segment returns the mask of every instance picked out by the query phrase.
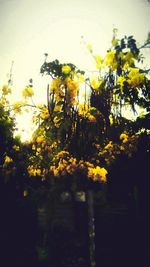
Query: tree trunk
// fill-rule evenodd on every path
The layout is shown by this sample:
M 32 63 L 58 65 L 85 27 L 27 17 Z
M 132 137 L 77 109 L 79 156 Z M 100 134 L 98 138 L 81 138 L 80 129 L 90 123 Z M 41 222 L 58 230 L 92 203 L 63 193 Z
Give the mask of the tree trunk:
M 95 254 L 95 226 L 94 219 L 95 221 L 94 216 L 94 205 L 93 192 L 92 190 L 88 190 L 86 194 L 87 201 L 88 213 L 88 229 L 89 245 L 89 249 L 90 265 L 92 267 L 96 267 Z

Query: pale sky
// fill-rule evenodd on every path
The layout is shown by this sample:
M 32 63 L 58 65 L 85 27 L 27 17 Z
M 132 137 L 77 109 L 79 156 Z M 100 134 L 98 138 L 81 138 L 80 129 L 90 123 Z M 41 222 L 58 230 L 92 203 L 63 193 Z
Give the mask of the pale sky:
M 39 70 L 44 58 L 44 53 L 47 52 L 50 60 L 59 59 L 62 63 L 67 62 L 73 63 L 82 69 L 91 67 L 91 59 L 81 41 L 81 35 L 88 43 L 92 43 L 96 51 L 103 54 L 110 46 L 113 27 L 118 28 L 118 36 L 122 37 L 125 35 L 134 35 L 135 39 L 140 43 L 144 42 L 150 29 L 150 4 L 148 0 L 114 0 L 110 1 L 106 0 L 52 0 L 0 0 L 0 85 L 6 83 L 8 79 L 8 74 L 11 66 L 11 62 L 14 61 L 13 74 L 13 98 L 20 98 L 22 89 L 27 85 L 30 78 L 33 78 L 34 86 L 36 89 L 36 101 L 40 95 L 40 100 L 45 100 L 46 95 L 45 90 L 46 79 L 40 77 Z M 149 56 L 150 51 L 146 51 L 146 56 Z M 23 120 L 22 122 L 22 128 L 25 128 Z

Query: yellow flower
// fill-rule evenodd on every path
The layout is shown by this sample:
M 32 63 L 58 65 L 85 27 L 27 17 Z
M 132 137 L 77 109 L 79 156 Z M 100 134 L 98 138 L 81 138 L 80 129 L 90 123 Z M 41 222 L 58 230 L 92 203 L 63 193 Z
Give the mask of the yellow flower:
M 20 147 L 16 145 L 14 145 L 13 148 L 15 151 L 19 151 L 20 149 Z
M 111 140 L 105 147 L 104 149 L 111 151 L 113 150 L 113 145 Z
M 94 56 L 96 63 L 96 68 L 99 69 L 102 67 L 103 60 L 101 56 L 100 55 L 96 55 Z
M 28 169 L 29 176 L 41 176 L 41 171 L 38 167 L 37 170 L 33 165 L 29 165 L 31 166 L 28 166 L 27 171 Z
M 41 148 L 39 146 L 37 149 L 38 154 L 39 153 L 41 152 Z
M 40 115 L 41 119 L 45 120 L 49 118 L 50 116 L 49 112 L 47 107 L 44 107 L 41 112 Z
M 120 140 L 122 140 L 124 144 L 125 143 L 128 141 L 128 136 L 125 132 L 120 135 Z
M 119 83 L 121 90 L 123 88 L 124 84 L 124 83 L 126 80 L 123 76 L 119 76 L 118 79 L 118 85 Z
M 4 163 L 4 164 L 8 164 L 14 161 L 13 160 L 11 157 L 7 156 L 5 156 Z
M 67 79 L 66 80 L 66 84 L 69 90 L 71 90 L 77 92 L 77 91 L 79 87 L 79 86 L 78 82 L 69 78 Z
M 32 146 L 32 150 L 36 150 L 36 146 L 33 144 Z
M 22 94 L 24 98 L 32 97 L 34 94 L 32 87 L 28 86 L 23 90 Z
M 133 86 L 131 87 L 136 87 L 140 85 L 144 80 L 145 76 L 143 75 L 145 74 L 139 73 L 139 69 L 135 68 L 131 68 L 131 69 L 128 75 L 129 79 L 128 80 L 129 85 Z
M 129 52 L 127 52 L 125 56 L 124 54 L 124 59 L 125 63 L 129 63 L 127 64 L 132 65 L 134 62 L 134 57 L 131 51 Z
M 92 122 L 96 122 L 96 120 L 95 116 L 91 115 L 89 115 L 88 118 L 89 121 Z
M 83 83 L 84 81 L 84 75 L 80 73 L 76 73 L 76 76 L 79 83 Z
M 105 62 L 106 66 L 108 66 L 112 68 L 113 70 L 117 68 L 117 63 L 115 57 L 115 51 L 111 50 L 112 51 L 108 51 L 105 57 L 104 64 Z
M 59 176 L 59 171 L 56 169 L 54 169 L 53 172 L 54 176 L 57 177 Z
M 66 81 L 66 85 L 68 90 L 67 90 L 66 94 L 66 98 L 67 102 L 69 105 L 73 105 L 76 104 L 76 99 L 78 92 L 79 87 L 79 83 L 76 81 L 69 78 L 67 78 Z
M 87 104 L 79 104 L 78 107 L 78 111 L 79 115 L 85 116 L 87 114 L 89 110 L 89 108 Z
M 69 156 L 69 152 L 67 151 L 63 151 L 63 150 L 59 152 L 56 157 L 58 159 L 64 158 Z
M 101 80 L 97 77 L 93 77 L 95 78 L 91 79 L 90 83 L 92 88 L 95 90 L 98 90 L 100 87 L 103 81 L 104 80 Z
M 36 141 L 37 143 L 41 143 L 45 140 L 43 135 L 41 135 L 37 137 Z
M 71 67 L 69 65 L 66 65 L 62 66 L 62 73 L 65 74 L 69 74 L 71 70 Z
M 98 166 L 95 167 L 97 168 L 89 167 L 88 170 L 88 177 L 90 178 L 94 181 L 106 182 L 107 179 L 106 176 L 108 172 L 107 171 L 105 168 L 102 168 Z
M 57 116 L 55 116 L 53 120 L 54 124 L 56 128 L 59 128 L 61 121 L 59 117 Z
M 2 89 L 3 95 L 7 95 L 7 94 L 11 93 L 11 89 L 6 85 L 4 85 Z
M 41 174 L 41 170 L 40 169 L 36 169 L 36 175 L 40 176 Z
M 106 176 L 108 173 L 106 169 L 104 168 L 100 168 L 100 169 L 99 173 L 101 177 L 101 181 L 104 182 L 108 181 L 107 180 Z
M 56 78 L 52 80 L 50 88 L 51 88 L 51 91 L 55 90 L 54 91 L 60 90 L 59 89 L 59 88 L 61 84 L 61 80 L 58 78 Z
M 13 109 L 14 113 L 21 113 L 22 110 L 20 109 L 26 105 L 26 101 L 17 101 L 19 102 L 15 102 L 13 105 Z

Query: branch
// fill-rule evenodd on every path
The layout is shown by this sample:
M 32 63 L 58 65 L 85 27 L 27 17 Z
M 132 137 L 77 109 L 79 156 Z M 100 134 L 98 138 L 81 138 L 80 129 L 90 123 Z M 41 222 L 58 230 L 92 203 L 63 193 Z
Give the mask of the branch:
M 145 42 L 142 46 L 138 48 L 139 50 L 145 48 L 150 48 L 150 46 L 147 47 L 147 45 L 150 45 L 150 41 L 146 41 L 148 42 Z

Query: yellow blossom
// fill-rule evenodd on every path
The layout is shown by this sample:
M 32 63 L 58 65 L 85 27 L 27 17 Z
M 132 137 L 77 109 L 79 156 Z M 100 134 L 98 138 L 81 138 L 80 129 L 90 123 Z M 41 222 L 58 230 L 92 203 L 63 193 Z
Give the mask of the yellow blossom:
M 78 111 L 79 115 L 85 116 L 87 113 L 89 109 L 88 105 L 86 104 L 79 104 L 78 107 Z
M 29 86 L 28 86 L 23 90 L 22 94 L 24 98 L 32 97 L 34 95 L 33 88 Z
M 83 83 L 84 81 L 84 75 L 80 73 L 77 73 L 76 76 L 79 83 Z
M 11 89 L 6 85 L 5 84 L 2 88 L 3 95 L 7 95 L 7 94 L 11 93 Z
M 133 63 L 134 65 L 134 57 L 131 51 L 129 52 L 128 52 L 124 55 L 124 59 L 123 57 L 125 63 L 127 63 L 131 66 Z
M 97 55 L 94 56 L 96 63 L 96 68 L 99 69 L 102 67 L 103 60 L 101 56 L 97 54 Z
M 41 176 L 41 169 L 37 168 L 32 165 L 30 165 L 29 167 L 28 165 L 27 171 L 28 169 L 29 176 Z
M 135 68 L 131 68 L 131 69 L 128 75 L 129 79 L 128 80 L 129 85 L 133 86 L 131 87 L 136 87 L 140 85 L 144 80 L 145 78 L 144 74 L 140 73 L 139 70 L 140 69 Z
M 113 145 L 111 140 L 105 147 L 104 149 L 111 151 L 113 150 Z
M 13 105 L 13 109 L 14 113 L 21 113 L 22 110 L 20 109 L 26 105 L 26 101 L 17 101 L 19 102 L 15 102 Z
M 104 80 L 97 78 L 99 77 L 95 77 L 91 79 L 90 82 L 91 86 L 94 90 L 98 90 L 100 87 L 103 81 Z
M 55 177 L 59 176 L 59 172 L 56 168 L 55 170 L 54 168 L 53 173 Z
M 121 90 L 123 88 L 124 84 L 124 83 L 126 80 L 123 76 L 119 76 L 118 79 L 118 85 L 119 83 Z
M 53 121 L 56 128 L 59 128 L 61 120 L 60 119 L 58 116 L 55 116 Z
M 96 120 L 95 116 L 91 115 L 89 115 L 88 118 L 89 121 L 92 122 L 96 122 Z
M 4 160 L 4 164 L 8 164 L 14 161 L 13 160 L 11 157 L 10 157 L 6 155 Z
M 38 154 L 39 153 L 41 152 L 41 148 L 39 146 L 37 149 Z
M 42 143 L 44 141 L 44 137 L 45 136 L 41 135 L 37 137 L 36 142 L 38 143 Z
M 63 65 L 62 68 L 62 73 L 65 74 L 69 74 L 71 70 L 71 67 L 68 65 Z
M 41 112 L 40 115 L 41 119 L 45 120 L 49 118 L 50 116 L 49 112 L 47 107 L 44 107 Z
M 20 149 L 20 147 L 16 145 L 14 145 L 13 148 L 15 151 L 19 151 Z
M 32 150 L 36 150 L 36 146 L 33 144 L 32 146 Z
M 64 90 L 64 85 L 63 81 L 59 78 L 56 78 L 52 80 L 50 88 L 51 93 L 54 93 L 55 99 L 57 102 L 61 101 L 64 96 L 64 92 L 63 88 Z
M 111 69 L 116 69 L 117 65 L 117 63 L 115 57 L 115 51 L 111 50 L 112 51 L 108 51 L 105 57 L 104 63 L 108 66 L 113 68 Z
M 107 180 L 106 176 L 108 173 L 106 169 L 104 168 L 100 168 L 99 173 L 101 177 L 101 181 L 104 182 L 108 181 Z
M 128 136 L 125 132 L 120 135 L 120 140 L 122 140 L 124 144 L 125 143 L 128 141 Z
M 51 91 L 55 90 L 53 91 L 55 91 L 59 90 L 60 84 L 61 86 L 61 82 L 60 78 L 56 78 L 52 80 L 50 88 L 51 88 Z
M 94 181 L 106 182 L 107 179 L 106 176 L 108 172 L 107 171 L 105 168 L 102 168 L 98 166 L 94 167 L 96 168 L 90 167 L 88 169 L 88 177 L 92 179 Z
M 56 157 L 58 159 L 62 158 L 67 157 L 69 156 L 69 152 L 67 151 L 63 151 L 63 150 L 59 152 Z
M 77 92 L 77 91 L 79 87 L 79 86 L 78 82 L 69 78 L 67 79 L 66 80 L 66 84 L 69 90 L 71 90 Z

